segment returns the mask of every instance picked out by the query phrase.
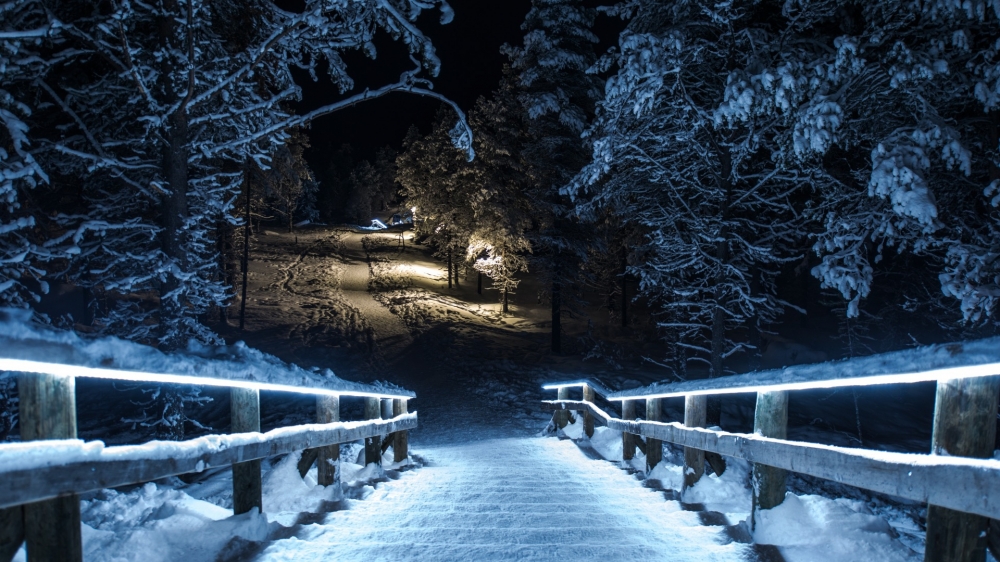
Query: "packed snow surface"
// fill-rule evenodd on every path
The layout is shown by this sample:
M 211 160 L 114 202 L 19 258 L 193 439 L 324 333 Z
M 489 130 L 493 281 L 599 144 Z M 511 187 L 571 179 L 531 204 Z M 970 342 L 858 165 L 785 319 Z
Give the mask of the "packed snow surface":
M 730 541 L 719 528 L 702 526 L 696 513 L 682 510 L 677 502 L 664 501 L 662 495 L 611 463 L 589 457 L 570 440 L 532 438 L 499 438 L 421 450 L 427 465 L 381 485 L 362 502 L 350 502 L 347 510 L 333 512 L 314 524 L 301 526 L 295 535 L 270 543 L 256 559 L 268 561 L 301 560 L 614 560 L 626 553 L 638 560 L 716 561 L 746 561 L 750 546 Z

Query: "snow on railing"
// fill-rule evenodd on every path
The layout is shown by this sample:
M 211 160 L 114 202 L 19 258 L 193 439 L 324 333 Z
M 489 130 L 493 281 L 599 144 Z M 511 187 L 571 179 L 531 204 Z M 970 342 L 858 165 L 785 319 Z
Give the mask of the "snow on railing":
M 600 392 L 607 400 L 621 402 L 621 418 L 608 414 L 594 403 L 596 384 L 586 380 L 543 385 L 543 389 L 559 391 L 557 400 L 543 402 L 555 411 L 552 423 L 564 428 L 569 411 L 583 412 L 586 434 L 592 437 L 594 418 L 622 433 L 624 461 L 633 459 L 637 447 L 646 452 L 648 474 L 662 459 L 662 441 L 684 446 L 684 489 L 692 486 L 704 475 L 706 455 L 724 455 L 754 462 L 751 527 L 757 522 L 757 511 L 778 507 L 786 496 L 786 470 L 928 504 L 926 560 L 964 562 L 983 559 L 988 525 L 991 549 L 998 548 L 1000 526 L 984 518 L 1000 519 L 1000 460 L 991 459 L 995 442 L 1000 381 L 1000 338 L 927 347 L 860 358 L 710 379 L 659 383 L 636 389 Z M 937 381 L 931 454 L 907 454 L 787 441 L 788 392 L 793 390 L 922 382 Z M 705 428 L 708 395 L 757 393 L 754 434 L 739 434 Z M 662 421 L 662 398 L 684 397 L 684 423 Z M 646 420 L 636 419 L 636 402 L 646 402 Z M 582 388 L 581 400 L 569 399 L 572 388 Z
M 319 485 L 340 485 L 340 444 L 365 439 L 365 463 L 381 463 L 382 454 L 392 444 L 396 463 L 407 459 L 408 431 L 417 427 L 417 413 L 408 413 L 407 400 L 416 396 L 412 392 L 389 385 L 365 385 L 342 380 L 329 373 L 314 373 L 244 347 L 190 349 L 188 354 L 164 354 L 154 349 L 110 337 L 93 341 L 12 321 L 0 315 L 0 376 L 18 376 L 18 421 L 23 443 L 0 444 L 0 524 L 4 527 L 0 555 L 13 540 L 14 551 L 27 539 L 29 560 L 82 560 L 79 493 L 140 483 L 232 464 L 234 513 L 262 510 L 261 459 L 304 449 L 300 472 L 317 463 Z M 151 442 L 140 445 L 105 447 L 103 443 L 76 440 L 75 377 L 226 387 L 230 388 L 232 404 L 232 435 L 213 435 L 182 442 Z M 316 395 L 316 423 L 283 428 L 260 434 L 260 390 Z M 340 398 L 364 399 L 364 421 L 340 421 Z

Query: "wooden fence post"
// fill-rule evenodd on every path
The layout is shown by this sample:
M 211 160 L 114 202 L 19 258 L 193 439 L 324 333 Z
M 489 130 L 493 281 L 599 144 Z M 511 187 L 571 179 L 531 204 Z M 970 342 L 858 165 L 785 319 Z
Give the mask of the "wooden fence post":
M 697 483 L 704 474 L 705 468 L 705 453 L 701 450 L 685 447 L 684 452 L 685 463 L 684 476 L 684 490 Z M 685 396 L 684 424 L 689 427 L 704 427 L 707 419 L 707 395 Z
M 24 521 L 23 506 L 17 506 L 10 508 L 0 509 L 0 562 L 10 562 L 19 549 L 24 540 Z
M 755 529 L 756 515 L 759 510 L 773 509 L 785 500 L 787 471 L 754 462 L 752 480 L 752 497 L 751 530 Z M 787 439 L 788 401 L 788 394 L 785 390 L 774 392 L 758 392 L 754 420 L 754 433 L 768 438 Z
M 381 447 L 382 443 L 381 436 L 374 436 L 365 439 L 365 465 L 375 463 L 381 466 Z M 380 419 L 381 413 L 380 399 L 376 397 L 367 397 L 365 400 L 365 419 Z
M 340 485 L 340 444 L 335 444 L 318 448 L 317 465 L 317 483 L 324 486 Z M 340 420 L 340 396 L 317 395 L 316 416 L 317 423 L 334 423 Z
M 568 423 L 569 415 L 568 410 L 562 409 L 554 412 L 553 417 L 553 421 L 557 429 L 565 428 Z M 557 391 L 557 400 L 570 400 L 570 389 L 567 387 L 560 387 Z
M 996 433 L 996 419 L 1000 386 L 1000 377 L 993 377 L 938 380 L 935 407 L 932 440 L 932 454 L 984 458 L 992 457 Z M 925 562 L 966 562 L 981 561 L 985 559 L 987 518 L 952 510 L 928 504 Z
M 393 418 L 394 403 L 394 399 L 388 398 L 380 399 L 380 418 L 386 420 Z M 389 447 L 394 446 L 395 442 L 395 433 L 390 433 L 382 436 L 382 441 L 380 449 L 381 454 L 385 454 Z
M 646 473 L 651 472 L 662 460 L 662 441 L 647 436 L 646 443 L 646 456 L 647 464 Z M 646 399 L 646 417 L 648 421 L 658 422 L 662 421 L 662 414 L 661 399 L 655 398 Z
M 636 437 L 632 434 L 623 431 L 622 437 L 623 449 L 623 460 L 628 461 L 633 460 L 635 453 L 636 445 L 635 441 Z M 622 419 L 625 421 L 635 421 L 636 415 L 635 400 L 622 400 Z
M 988 537 L 989 548 L 995 559 L 1000 558 L 1000 521 L 991 518 L 987 535 Z
M 19 422 L 22 441 L 54 439 L 76 439 L 77 427 L 75 401 L 75 379 L 71 377 L 29 373 L 22 373 L 19 377 Z M 72 494 L 49 500 L 23 505 L 24 520 L 23 526 L 29 562 L 58 560 L 68 562 L 82 562 L 82 542 L 79 498 L 76 494 Z
M 394 434 L 394 442 L 393 446 L 394 454 L 394 463 L 400 463 L 406 461 L 408 457 L 408 431 L 399 431 Z M 393 417 L 397 417 L 408 413 L 407 398 L 393 400 Z
M 594 431 L 594 415 L 588 410 L 583 411 L 584 431 L 588 438 L 593 437 Z M 595 390 L 588 385 L 583 385 L 583 401 L 593 403 L 595 402 Z
M 262 492 L 261 459 L 246 461 L 232 464 L 233 478 L 233 510 L 236 515 L 248 512 L 255 508 L 262 512 Z M 260 432 L 260 402 L 258 389 L 231 388 L 231 407 L 232 433 Z

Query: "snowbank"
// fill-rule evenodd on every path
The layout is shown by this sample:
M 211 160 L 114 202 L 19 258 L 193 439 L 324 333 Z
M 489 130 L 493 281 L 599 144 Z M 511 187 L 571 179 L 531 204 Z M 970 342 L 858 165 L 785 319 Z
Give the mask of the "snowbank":
M 881 562 L 912 561 L 924 560 L 922 554 L 909 549 L 897 539 L 897 534 L 886 520 L 871 513 L 863 502 L 844 498 L 832 499 L 816 495 L 796 495 L 788 493 L 783 503 L 773 509 L 760 512 L 753 536 L 756 543 L 778 545 L 787 562 L 854 562 L 858 560 L 877 560 Z
M 183 353 L 164 353 L 154 348 L 113 337 L 84 338 L 72 332 L 57 330 L 31 323 L 25 311 L 16 309 L 0 309 L 0 355 L 4 358 L 63 363 L 92 368 L 153 373 L 304 388 L 351 392 L 378 393 L 414 397 L 414 393 L 385 382 L 370 385 L 342 380 L 329 369 L 307 370 L 247 346 L 242 342 L 221 346 L 205 346 L 192 341 Z
M 255 511 L 237 516 L 232 515 L 232 487 L 231 470 L 221 470 L 196 483 L 188 485 L 174 478 L 146 484 L 126 491 L 103 490 L 80 502 L 84 559 L 93 562 L 214 562 L 220 560 L 242 560 L 251 558 L 270 540 L 288 535 L 289 529 L 301 525 L 302 515 L 327 512 L 327 503 L 343 500 L 346 494 L 335 486 L 325 487 L 317 484 L 315 467 L 303 478 L 299 475 L 297 465 L 301 452 L 263 461 L 262 497 L 265 514 Z M 373 493 L 373 482 L 386 478 L 384 470 L 374 464 L 364 467 L 343 461 L 344 488 L 352 497 L 361 498 Z M 23 545 L 12 562 L 27 562 Z M 342 446 L 349 452 L 361 447 L 353 443 Z M 390 470 L 406 463 L 398 465 L 386 464 L 385 470 Z M 390 448 L 386 455 L 388 464 L 392 461 Z
M 920 544 L 904 544 L 893 525 L 913 526 L 914 522 L 900 513 L 874 513 L 866 502 L 858 499 L 838 498 L 834 499 L 814 494 L 796 494 L 789 492 L 780 507 L 758 513 L 756 530 L 751 534 L 755 543 L 779 546 L 785 562 L 853 562 L 859 560 L 877 560 L 881 562 L 914 562 L 922 560 L 922 535 Z M 722 476 L 707 474 L 680 496 L 685 504 L 700 504 L 708 511 L 722 513 L 730 525 L 740 525 L 748 530 L 752 499 L 750 476 L 752 465 L 744 460 L 726 457 L 727 468 Z M 646 479 L 659 481 L 662 488 L 683 491 L 684 472 L 683 456 L 667 447 L 663 461 L 646 474 Z M 588 443 L 605 459 L 615 462 L 622 461 L 622 445 L 621 432 L 598 426 Z M 575 440 L 587 439 L 582 432 L 582 421 L 561 430 L 564 435 Z M 644 469 L 645 457 L 638 453 L 630 466 L 640 472 Z M 897 516 L 892 525 L 885 515 Z

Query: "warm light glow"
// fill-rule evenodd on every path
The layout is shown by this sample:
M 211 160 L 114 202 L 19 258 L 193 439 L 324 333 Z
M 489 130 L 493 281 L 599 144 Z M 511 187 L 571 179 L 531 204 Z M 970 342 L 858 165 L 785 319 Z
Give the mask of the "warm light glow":
M 985 364 L 945 368 L 919 372 L 851 377 L 847 378 L 772 384 L 752 385 L 723 388 L 694 390 L 690 391 L 638 394 L 611 397 L 607 399 L 613 401 L 705 395 L 716 395 L 741 393 L 840 388 L 843 387 L 914 383 L 966 378 L 975 378 L 1000 375 L 1000 363 L 989 363 Z
M 443 279 L 444 274 L 439 268 L 413 264 L 403 264 L 397 267 L 406 272 L 406 274 L 438 280 Z
M 191 385 L 254 389 L 316 395 L 370 397 L 401 399 L 409 399 L 413 396 L 348 390 L 331 390 L 320 388 L 299 387 L 288 385 L 182 375 L 165 374 L 89 367 L 7 358 L 0 358 L 0 371 L 39 373 L 60 376 L 84 377 L 125 381 Z

